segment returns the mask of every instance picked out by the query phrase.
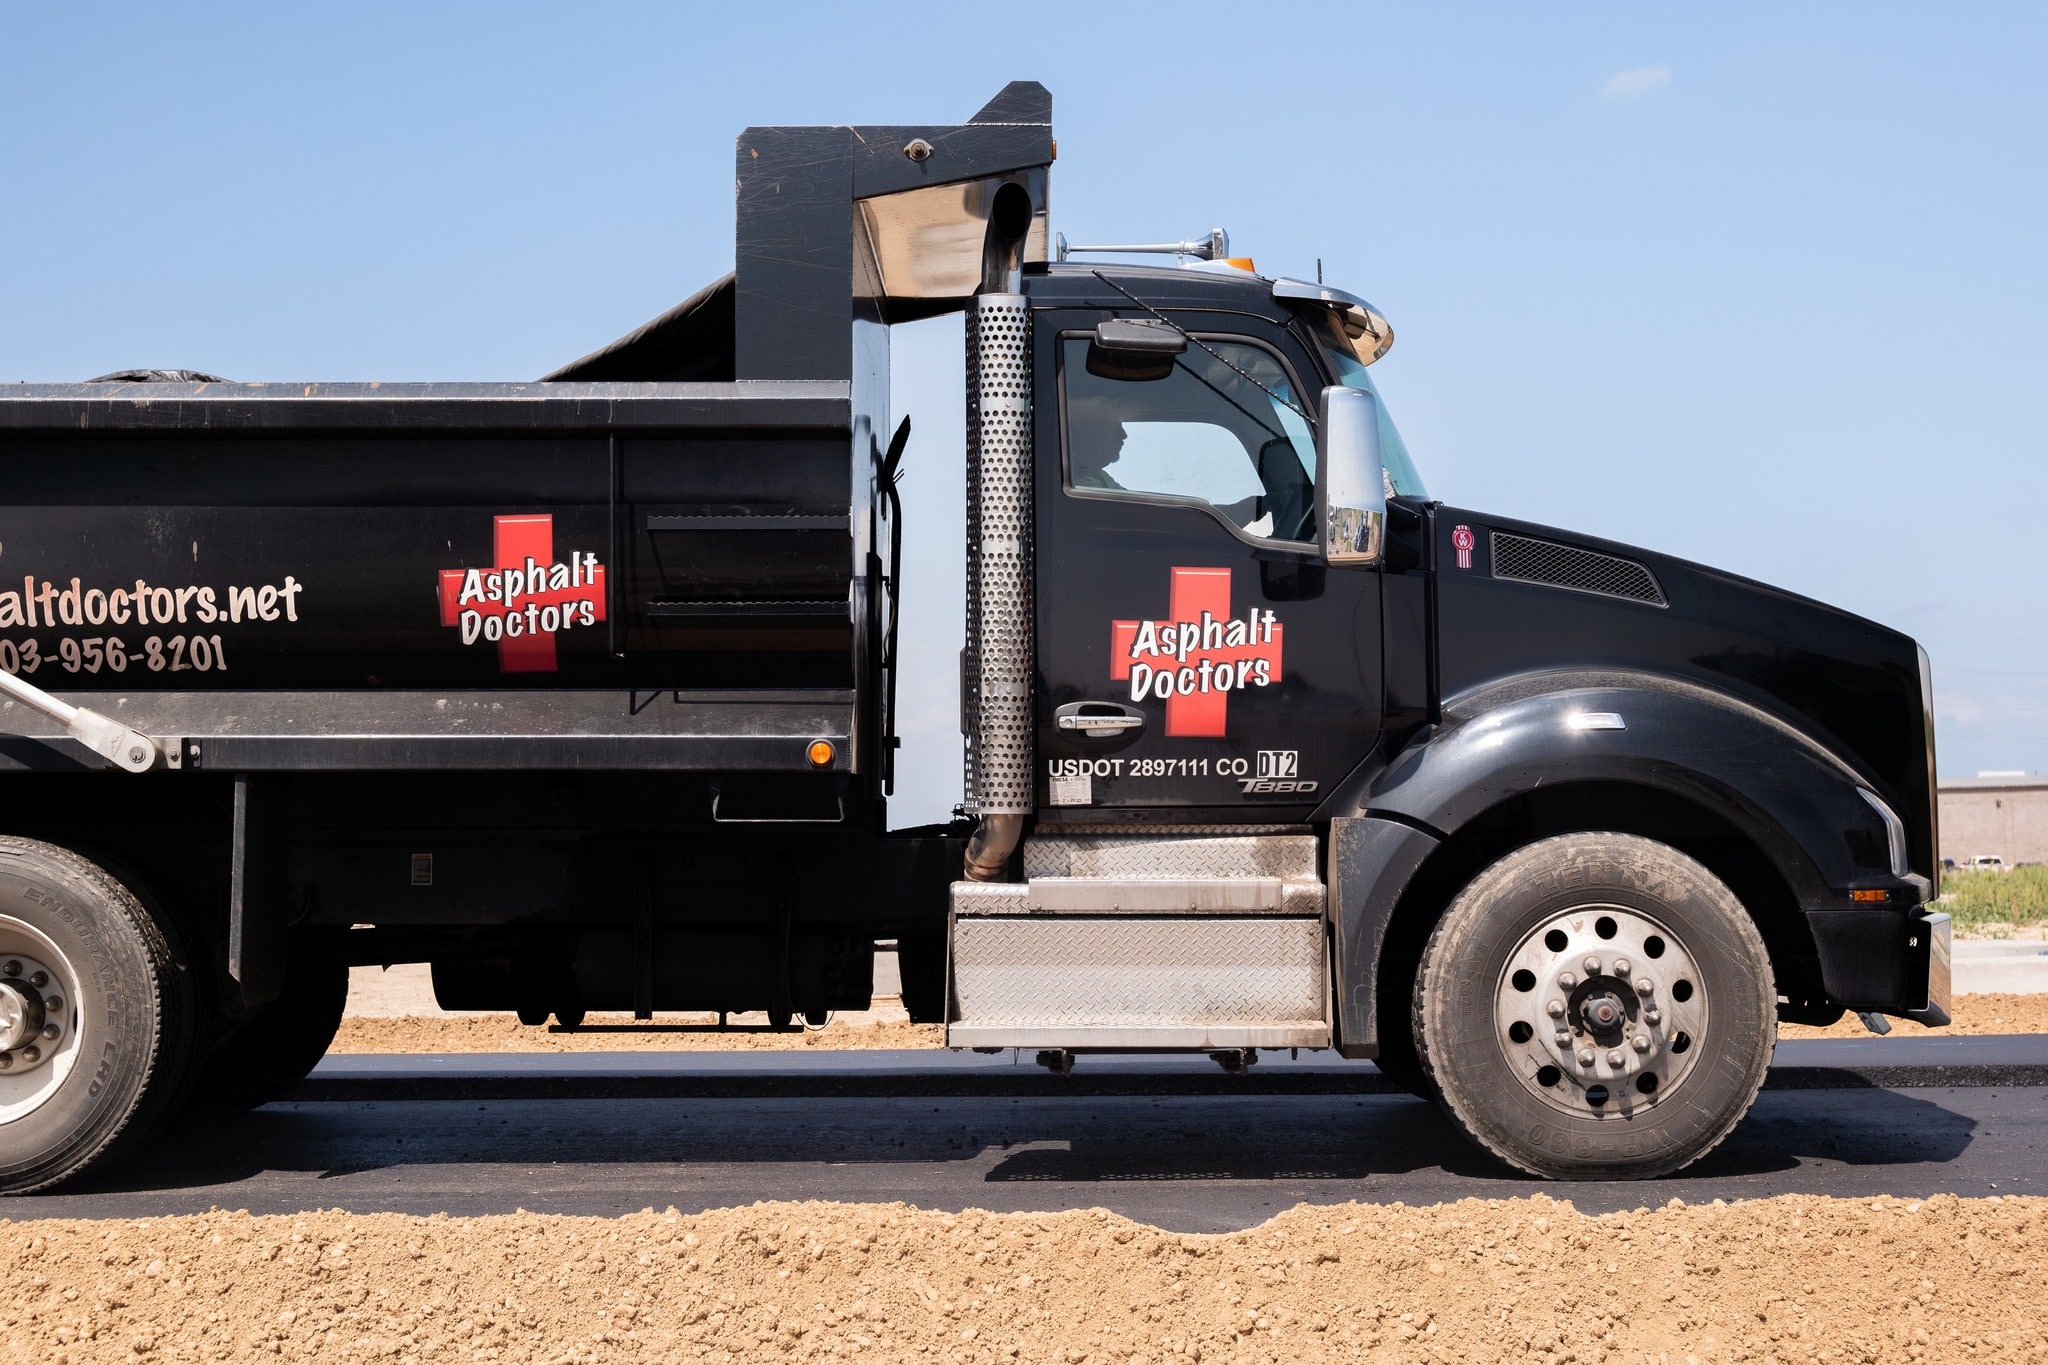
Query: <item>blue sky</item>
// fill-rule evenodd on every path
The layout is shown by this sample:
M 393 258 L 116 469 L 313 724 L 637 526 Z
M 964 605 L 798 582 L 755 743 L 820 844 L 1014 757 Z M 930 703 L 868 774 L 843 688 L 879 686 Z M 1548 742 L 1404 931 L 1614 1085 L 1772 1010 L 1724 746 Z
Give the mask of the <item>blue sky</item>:
M 2048 581 L 2038 525 L 2048 501 L 2043 425 L 2048 9 L 2035 5 L 1307 5 L 1222 11 L 1166 7 L 512 5 L 0 6 L 0 379 L 76 379 L 126 365 L 191 366 L 243 378 L 528 378 L 630 329 L 731 264 L 731 139 L 747 123 L 954 121 L 1015 76 L 1051 87 L 1061 152 L 1052 187 L 1055 223 L 1075 239 L 1184 236 L 1221 224 L 1265 272 L 1325 273 L 1386 310 L 1400 341 L 1375 374 L 1436 496 L 1698 558 L 1832 602 L 1915 634 L 1935 658 L 1942 771 L 2048 770 Z M 957 520 L 957 331 L 944 322 L 903 330 L 896 347 L 898 404 L 920 419 L 908 487 L 918 528 Z M 958 792 L 950 755 L 953 628 L 923 632 L 914 772 L 902 814 L 936 818 Z M 940 533 L 920 544 L 921 620 L 947 623 L 958 559 Z

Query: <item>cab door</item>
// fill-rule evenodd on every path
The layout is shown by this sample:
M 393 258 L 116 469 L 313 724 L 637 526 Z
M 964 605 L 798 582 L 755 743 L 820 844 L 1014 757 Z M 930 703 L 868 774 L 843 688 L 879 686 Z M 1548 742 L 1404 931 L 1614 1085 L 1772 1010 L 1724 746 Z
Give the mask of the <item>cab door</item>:
M 1165 811 L 1271 819 L 1302 818 L 1372 749 L 1382 724 L 1380 584 L 1377 570 L 1329 569 L 1316 547 L 1313 416 L 1320 384 L 1291 336 L 1263 318 L 1202 312 L 1177 319 L 1193 339 L 1178 356 L 1150 357 L 1095 346 L 1095 329 L 1110 313 L 1050 309 L 1034 318 L 1038 807 L 1043 818 L 1085 821 L 1106 812 Z

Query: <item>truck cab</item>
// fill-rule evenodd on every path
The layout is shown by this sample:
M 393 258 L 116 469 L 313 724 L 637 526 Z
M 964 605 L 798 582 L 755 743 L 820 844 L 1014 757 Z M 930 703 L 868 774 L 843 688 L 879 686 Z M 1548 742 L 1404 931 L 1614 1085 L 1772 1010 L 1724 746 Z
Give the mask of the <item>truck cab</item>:
M 1233 1047 L 1336 1046 L 1476 1114 L 1503 1093 L 1524 1101 L 1513 1160 L 1534 1170 L 1629 1169 L 1644 1109 L 1694 1073 L 1708 1030 L 1696 1005 L 1715 950 L 1748 954 L 1733 971 L 1769 1019 L 1828 1021 L 1850 1007 L 1945 1019 L 1945 925 L 1923 910 L 1934 876 L 1926 659 L 1910 640 L 1822 605 L 1652 552 L 1433 502 L 1368 369 L 1393 341 L 1386 319 L 1357 295 L 1211 262 L 1174 270 L 1056 263 L 1025 274 L 1033 377 L 1034 771 L 1022 877 L 954 888 L 950 1038 L 973 1045 Z M 1443 935 L 1456 906 L 1478 927 L 1520 916 L 1481 971 Z M 1603 1124 L 1619 1147 L 1551 1152 L 1562 1118 Z M 1691 932 L 1642 888 L 1669 879 L 1703 894 Z M 1302 967 L 1253 977 L 1227 952 L 1206 979 L 1192 966 L 1225 939 L 1254 960 Z M 1087 960 L 1085 1001 L 1051 991 L 1052 961 Z M 1476 1086 L 1457 1069 L 1448 1095 L 1439 1063 L 1466 1052 L 1489 1061 Z M 1457 997 L 1436 1056 L 1424 1050 L 1434 1007 Z M 1579 895 L 1531 897 L 1544 875 L 1587 880 Z M 1362 541 L 1336 534 L 1346 514 L 1375 526 Z
M 1050 96 L 1021 81 L 963 125 L 747 129 L 737 144 L 736 269 L 655 321 L 536 382 L 489 385 L 239 385 L 170 371 L 0 392 L 0 543 L 23 583 L 0 592 L 0 1073 L 0 1187 L 34 1190 L 132 1150 L 187 1103 L 262 1103 L 306 1074 L 335 1033 L 352 964 L 431 962 L 440 1003 L 575 1028 L 589 1011 L 765 1011 L 778 1028 L 870 1003 L 876 942 L 900 944 L 905 1006 L 957 1047 L 1022 1049 L 1063 1073 L 1095 1051 L 1206 1051 L 1241 1069 L 1266 1048 L 1333 1048 L 1434 1099 L 1495 1157 L 1557 1179 L 1663 1175 L 1699 1158 L 1738 1122 L 1761 1085 L 1780 1020 L 1827 1023 L 1851 1009 L 1946 1023 L 1948 923 L 1937 911 L 1930 666 L 1899 633 L 1726 571 L 1433 499 L 1370 370 L 1394 339 L 1382 312 L 1340 287 L 1260 274 L 1213 237 L 1170 266 L 1075 258 L 1049 226 Z M 911 429 L 888 427 L 888 326 L 953 310 L 965 313 L 966 450 L 967 492 L 960 819 L 891 832 L 904 517 L 893 488 Z

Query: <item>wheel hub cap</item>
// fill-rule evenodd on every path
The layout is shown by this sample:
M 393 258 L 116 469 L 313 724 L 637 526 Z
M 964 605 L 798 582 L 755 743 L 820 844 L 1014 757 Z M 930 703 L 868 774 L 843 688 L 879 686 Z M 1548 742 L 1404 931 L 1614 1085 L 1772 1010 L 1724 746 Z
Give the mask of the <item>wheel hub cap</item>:
M 68 1071 L 77 1054 L 78 991 L 67 961 L 40 933 L 8 917 L 0 916 L 0 1124 L 36 1108 Z
M 1496 1035 L 1506 1057 L 1525 1086 L 1551 1106 L 1580 1117 L 1621 1117 L 1670 1095 L 1690 1074 L 1709 1026 L 1707 1003 L 1697 962 L 1681 940 L 1654 917 L 1634 908 L 1598 904 L 1576 907 L 1537 925 L 1515 949 L 1501 976 L 1494 1003 Z
M 1587 1029 L 1592 1032 L 1602 1034 L 1616 1031 L 1626 1017 L 1626 1008 L 1613 994 L 1604 991 L 1587 997 L 1581 1007 L 1580 1014 Z
M 13 1050 L 34 1032 L 34 1008 L 28 995 L 13 982 L 0 982 L 0 1050 Z

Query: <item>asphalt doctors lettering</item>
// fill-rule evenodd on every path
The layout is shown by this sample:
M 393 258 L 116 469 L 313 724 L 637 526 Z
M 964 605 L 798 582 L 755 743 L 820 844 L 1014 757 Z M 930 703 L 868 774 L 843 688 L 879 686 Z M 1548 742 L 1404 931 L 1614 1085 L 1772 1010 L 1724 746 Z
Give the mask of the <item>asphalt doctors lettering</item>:
M 496 643 L 502 672 L 555 671 L 558 667 L 555 636 L 559 630 L 593 626 L 606 618 L 604 568 L 594 553 L 573 550 L 562 560 L 555 559 L 551 514 L 495 516 L 493 566 L 439 571 L 439 590 L 442 624 L 459 628 L 462 644 Z
M 1174 567 L 1171 572 L 1169 615 L 1166 620 L 1112 621 L 1111 679 L 1130 682 L 1132 700 L 1165 699 L 1167 737 L 1222 737 L 1226 734 L 1230 693 L 1273 685 L 1281 677 L 1283 628 L 1272 610 L 1250 607 L 1240 616 L 1231 614 L 1231 569 Z

